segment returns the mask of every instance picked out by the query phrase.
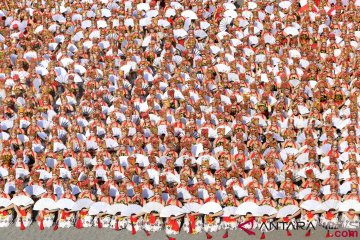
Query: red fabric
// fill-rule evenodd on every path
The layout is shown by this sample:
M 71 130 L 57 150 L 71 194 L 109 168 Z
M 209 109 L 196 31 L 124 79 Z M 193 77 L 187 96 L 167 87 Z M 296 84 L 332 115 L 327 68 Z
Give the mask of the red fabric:
M 132 225 L 132 235 L 135 235 L 136 234 L 136 230 L 133 224 Z
M 82 216 L 86 216 L 88 212 L 87 210 L 82 210 L 78 213 Z
M 180 45 L 184 46 L 184 39 L 179 39 L 178 42 Z
M 80 217 L 77 221 L 76 226 L 76 228 L 80 229 L 84 227 L 83 226 L 81 218 Z
M 195 224 L 195 216 L 191 215 L 189 215 L 189 231 L 191 235 L 193 232 L 193 231 Z
M 326 236 L 326 238 L 331 238 L 332 237 L 332 233 L 331 235 L 329 230 L 328 229 Z
M 134 222 L 135 224 L 137 222 L 137 218 L 136 217 L 132 217 L 131 215 L 130 220 L 130 221 L 132 225 L 132 235 L 135 235 L 136 234 L 136 230 L 134 226 Z
M 314 214 L 311 212 L 307 212 L 307 217 L 311 219 L 312 218 L 314 217 Z
M 308 5 L 307 4 L 305 5 L 299 9 L 299 13 L 305 12 L 308 8 Z
M 156 221 L 156 217 L 152 214 L 150 214 L 149 218 L 149 222 L 150 224 L 154 224 Z
M 223 217 L 223 221 L 226 222 L 232 222 L 235 220 L 229 217 Z
M 99 217 L 97 220 L 98 228 L 102 228 L 102 226 L 101 219 Z
M 8 215 L 6 210 L 4 211 L 0 211 L 0 215 L 5 216 L 7 216 Z
M 285 220 L 283 221 L 287 223 L 291 220 L 287 217 L 282 218 Z
M 215 13 L 215 19 L 216 21 L 220 20 L 221 16 L 224 11 L 224 8 L 223 7 L 219 7 Z
M 175 21 L 171 18 L 167 18 L 167 21 L 172 25 L 174 22 Z
M 325 218 L 328 220 L 332 220 L 330 219 L 334 218 L 335 215 L 330 212 L 327 212 L 325 216 Z
M 21 216 L 25 217 L 27 214 L 26 210 L 22 209 L 19 210 L 19 211 L 21 215 Z
M 178 232 L 179 230 L 179 225 L 176 219 L 169 219 L 168 222 L 169 225 L 171 225 L 171 229 Z
M 21 230 L 25 230 L 25 227 L 23 223 L 22 219 L 20 219 L 20 228 Z
M 132 217 L 131 215 L 130 219 L 131 223 L 136 223 L 138 219 L 136 218 L 138 217 Z
M 67 220 L 65 219 L 71 215 L 71 213 L 63 211 L 61 217 L 62 220 Z
M 40 230 L 44 230 L 43 220 L 40 220 L 40 224 L 39 228 Z
M 119 223 L 118 225 L 119 220 L 117 218 L 115 226 L 115 230 L 118 231 L 119 229 Z

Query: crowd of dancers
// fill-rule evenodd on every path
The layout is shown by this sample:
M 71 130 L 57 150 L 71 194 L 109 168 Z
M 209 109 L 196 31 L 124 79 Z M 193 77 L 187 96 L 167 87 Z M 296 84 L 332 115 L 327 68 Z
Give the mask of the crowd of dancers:
M 164 229 L 170 240 L 182 231 L 192 234 L 205 233 L 209 240 L 212 232 L 223 231 L 225 239 L 230 229 L 259 229 L 263 232 L 272 231 L 271 223 L 286 223 L 283 228 L 289 235 L 297 222 L 306 223 L 307 228 L 322 226 L 326 228 L 358 228 L 360 209 L 359 184 L 359 157 L 360 25 L 360 0 L 243 1 L 221 0 L 71 0 L 55 1 L 33 0 L 2 0 L 0 7 L 0 227 L 7 227 L 14 222 L 23 231 L 34 221 L 42 228 L 97 227 L 101 228 L 126 229 L 133 232 L 143 231 L 147 234 Z

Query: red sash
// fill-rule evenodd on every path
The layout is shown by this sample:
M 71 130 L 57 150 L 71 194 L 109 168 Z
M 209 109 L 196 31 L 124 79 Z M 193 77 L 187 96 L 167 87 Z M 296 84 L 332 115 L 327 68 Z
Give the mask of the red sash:
M 233 218 L 229 217 L 223 217 L 223 221 L 226 222 L 230 223 L 228 222 L 234 222 L 235 220 Z
M 137 217 L 132 217 L 131 215 L 130 219 L 131 223 L 136 223 L 138 219 Z
M 172 230 L 176 231 L 177 233 L 179 230 L 179 225 L 176 219 L 168 219 L 168 225 L 170 225 Z
M 71 215 L 71 213 L 63 211 L 61 217 L 62 220 L 67 220 L 65 219 Z
M 3 210 L 5 211 L 0 211 L 0 215 L 5 216 L 7 216 L 8 215 L 7 210 Z
M 83 211 L 85 210 L 81 210 L 79 213 L 81 218 L 85 217 L 88 213 L 88 211 L 87 210 Z
M 214 219 L 208 216 L 206 216 L 206 222 L 211 225 L 214 223 Z
M 27 213 L 26 210 L 22 209 L 20 210 L 19 211 L 21 216 L 24 217 L 28 214 Z
M 149 218 L 149 222 L 150 224 L 154 224 L 156 221 L 156 216 L 155 216 L 152 214 L 150 214 Z
M 193 215 L 189 215 L 189 225 L 190 233 L 192 233 L 195 225 L 195 216 Z
M 329 220 L 333 219 L 335 215 L 330 212 L 327 212 L 325 216 L 326 219 Z

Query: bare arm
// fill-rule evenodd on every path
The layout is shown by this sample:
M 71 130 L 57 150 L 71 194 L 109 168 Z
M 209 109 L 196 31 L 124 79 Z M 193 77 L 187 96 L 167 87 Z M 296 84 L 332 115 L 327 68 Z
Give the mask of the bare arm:
M 276 214 L 272 214 L 274 215 L 263 217 L 266 219 L 272 219 L 276 218 Z
M 53 213 L 58 212 L 58 210 L 47 210 L 47 213 Z
M 223 215 L 223 211 L 219 211 L 219 212 L 212 214 L 207 215 L 210 217 L 217 217 Z
M 181 218 L 186 214 L 182 214 L 180 215 L 175 217 L 171 217 L 171 219 L 177 219 Z
M 8 11 L 10 10 L 7 2 L 9 0 L 4 0 L 4 2 L 5 6 Z
M 9 206 L 4 208 L 0 208 L 0 211 L 4 211 L 14 208 L 14 206 L 15 205 L 11 204 Z

